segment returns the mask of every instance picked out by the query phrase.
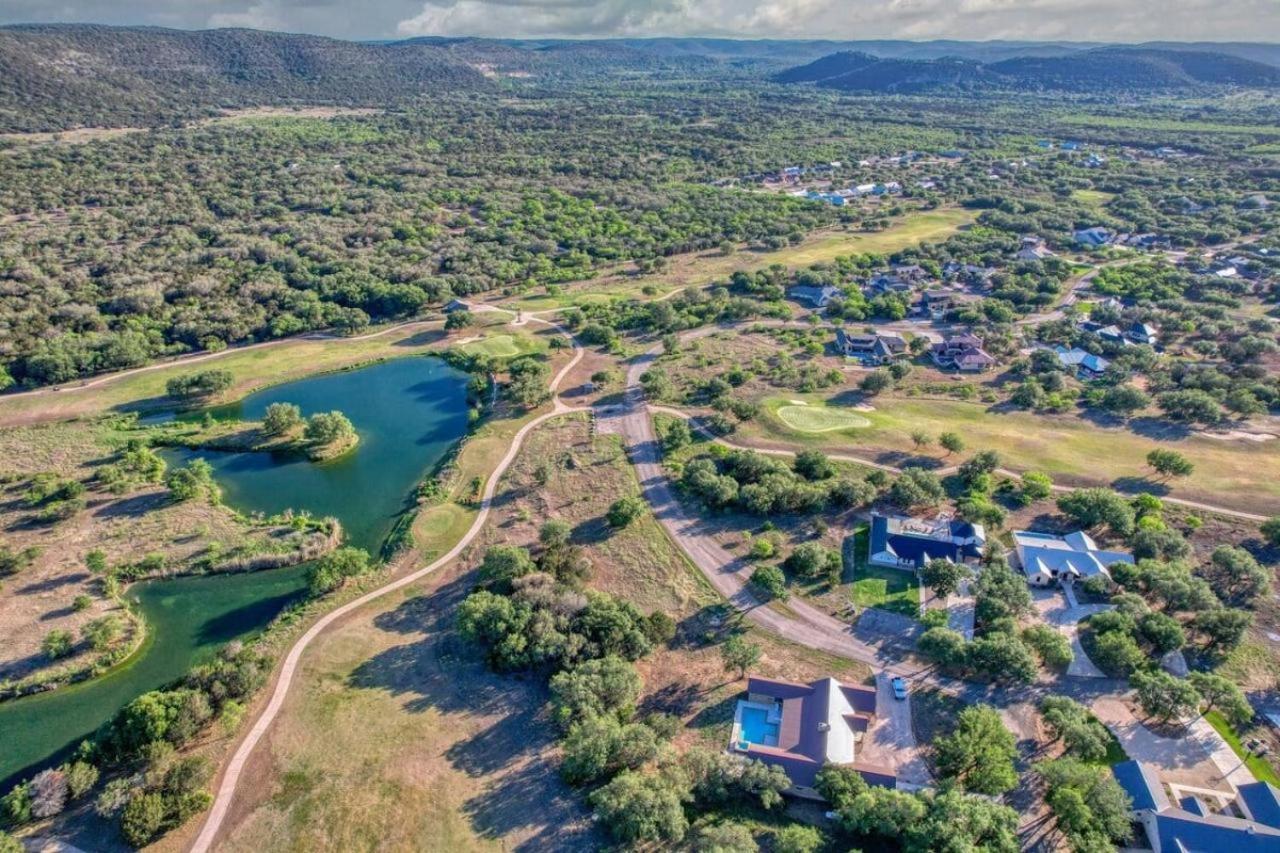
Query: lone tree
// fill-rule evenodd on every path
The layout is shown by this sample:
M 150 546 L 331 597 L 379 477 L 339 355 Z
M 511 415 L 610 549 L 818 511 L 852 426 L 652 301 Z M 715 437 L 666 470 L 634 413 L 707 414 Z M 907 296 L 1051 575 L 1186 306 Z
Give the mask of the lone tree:
M 940 598 L 945 598 L 957 591 L 962 581 L 969 577 L 970 572 L 966 566 L 943 559 L 935 559 L 929 561 L 922 569 L 921 578 L 923 585 L 930 589 Z
M 624 528 L 642 515 L 645 509 L 645 503 L 641 498 L 634 496 L 626 496 L 615 501 L 610 507 L 605 518 L 610 526 L 616 529 Z
M 939 444 L 950 454 L 962 452 L 966 446 L 964 441 L 958 433 L 952 432 L 943 432 L 939 438 Z
M 1188 476 L 1194 471 L 1194 464 L 1182 454 L 1176 451 L 1164 449 L 1155 449 L 1148 453 L 1146 459 L 1148 466 L 1165 478 Z
M 190 400 L 208 397 L 230 388 L 233 383 L 233 376 L 230 371 L 223 369 L 213 369 L 171 378 L 166 382 L 166 390 L 169 396 L 179 399 Z
M 759 645 L 747 641 L 737 634 L 729 638 L 721 645 L 720 652 L 725 670 L 731 672 L 736 670 L 740 679 L 745 677 L 747 670 L 760 661 L 762 655 L 762 651 Z
M 339 410 L 326 413 L 318 413 L 313 415 L 307 420 L 304 435 L 308 442 L 318 445 L 328 445 L 355 435 L 354 427 L 348 418 Z

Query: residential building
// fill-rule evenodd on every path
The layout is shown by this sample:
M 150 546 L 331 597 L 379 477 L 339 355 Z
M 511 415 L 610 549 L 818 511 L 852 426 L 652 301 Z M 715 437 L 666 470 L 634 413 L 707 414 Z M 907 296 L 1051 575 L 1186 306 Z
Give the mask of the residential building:
M 871 784 L 886 787 L 897 787 L 895 770 L 858 762 L 858 746 L 875 716 L 877 695 L 876 688 L 843 684 L 832 678 L 819 679 L 807 685 L 752 676 L 748 679 L 747 697 L 737 702 L 729 747 L 734 753 L 781 768 L 792 782 L 789 794 L 814 799 L 821 799 L 815 788 L 816 774 L 826 764 L 852 766 Z
M 1280 850 L 1280 791 L 1265 781 L 1238 786 L 1236 800 L 1215 812 L 1193 794 L 1186 795 L 1175 804 L 1160 781 L 1156 769 L 1151 765 L 1130 759 L 1111 768 L 1114 777 L 1131 801 L 1131 817 L 1142 827 L 1147 847 L 1155 853 L 1276 853 Z
M 1075 231 L 1073 235 L 1075 242 L 1087 247 L 1100 247 L 1108 244 L 1112 241 L 1114 234 L 1109 230 L 1102 227 L 1094 227 Z
M 1034 235 L 1024 235 L 1021 239 L 1020 247 L 1015 256 L 1017 260 L 1030 261 L 1039 261 L 1055 255 L 1049 250 L 1041 238 Z
M 972 563 L 980 559 L 986 542 L 985 531 L 981 525 L 942 517 L 934 519 L 920 519 L 898 516 L 888 516 L 872 513 L 868 551 L 868 562 L 873 565 L 912 571 L 921 568 L 931 560 L 940 559 L 955 563 Z
M 1124 332 L 1125 337 L 1130 341 L 1136 344 L 1154 345 L 1158 342 L 1159 332 L 1158 328 L 1150 324 L 1135 321 Z
M 1016 553 L 1022 570 L 1029 583 L 1036 586 L 1046 586 L 1055 582 L 1072 583 L 1085 580 L 1101 574 L 1110 577 L 1108 568 L 1117 563 L 1134 564 L 1134 559 L 1130 553 L 1101 550 L 1095 541 L 1083 531 L 1077 531 L 1064 536 L 1028 531 L 1015 531 L 1013 535 Z
M 896 293 L 909 293 L 912 289 L 912 283 L 892 273 L 879 273 L 870 279 L 866 289 L 873 294 Z
M 800 286 L 792 287 L 788 292 L 788 297 L 793 300 L 807 303 L 817 309 L 825 308 L 832 300 L 842 296 L 842 292 L 839 288 L 829 285 L 820 287 L 814 286 Z
M 1098 378 L 1103 375 L 1110 365 L 1109 360 L 1076 347 L 1068 349 L 1062 345 L 1053 347 L 1061 366 L 1076 373 L 1078 377 L 1085 380 Z
M 441 311 L 446 314 L 454 313 L 460 311 L 466 311 L 470 310 L 470 304 L 458 299 L 453 299 L 444 305 Z
M 929 315 L 931 319 L 937 321 L 943 319 L 949 310 L 955 307 L 958 301 L 957 294 L 944 290 L 926 290 L 921 295 L 921 310 Z
M 887 364 L 905 354 L 907 350 L 906 341 L 899 336 L 894 335 L 872 334 L 854 335 L 846 333 L 844 329 L 837 329 L 835 343 L 837 350 L 847 357 L 856 358 L 866 364 L 873 365 Z
M 893 264 L 891 267 L 892 273 L 900 279 L 911 282 L 920 282 L 929 278 L 929 272 L 920 266 L 915 264 Z
M 933 360 L 940 368 L 958 370 L 962 372 L 981 372 L 989 369 L 997 363 L 996 359 L 984 351 L 982 339 L 972 334 L 962 334 L 949 337 L 944 342 L 935 344 L 931 348 L 930 353 Z

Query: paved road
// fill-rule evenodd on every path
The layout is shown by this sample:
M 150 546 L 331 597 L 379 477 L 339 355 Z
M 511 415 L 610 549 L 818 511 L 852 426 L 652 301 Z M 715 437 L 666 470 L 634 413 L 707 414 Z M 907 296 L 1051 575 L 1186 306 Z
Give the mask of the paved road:
M 305 651 L 314 640 L 345 615 L 390 593 L 413 584 L 456 559 L 482 530 L 492 507 L 494 495 L 502 476 L 518 454 L 528 434 L 549 419 L 573 410 L 556 397 L 552 411 L 535 418 L 517 432 L 508 450 L 489 477 L 483 492 L 479 511 L 470 528 L 453 548 L 432 563 L 389 582 L 331 611 L 319 619 L 290 648 L 276 677 L 269 700 L 244 737 L 224 769 L 213 804 L 191 849 L 195 853 L 205 853 L 212 848 L 236 793 L 244 767 L 252 753 L 279 714 Z M 574 356 L 553 378 L 550 388 L 555 393 L 565 377 L 583 357 L 583 352 L 574 341 Z

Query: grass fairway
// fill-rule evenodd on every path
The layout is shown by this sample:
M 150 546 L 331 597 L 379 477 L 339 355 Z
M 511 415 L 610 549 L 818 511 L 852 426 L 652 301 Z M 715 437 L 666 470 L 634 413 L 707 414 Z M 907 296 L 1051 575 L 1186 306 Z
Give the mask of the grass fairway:
M 978 212 L 959 208 L 941 208 L 936 210 L 910 212 L 884 230 L 876 232 L 848 231 L 822 231 L 813 233 L 799 244 L 774 251 L 742 251 L 727 255 L 715 250 L 673 257 L 666 271 L 660 274 L 633 278 L 623 274 L 604 275 L 595 280 L 566 287 L 560 294 L 526 296 L 506 304 L 526 310 L 546 310 L 603 301 L 617 297 L 637 297 L 647 288 L 653 293 L 664 295 L 677 288 L 702 285 L 725 279 L 735 271 L 751 271 L 778 264 L 794 268 L 807 267 L 815 263 L 830 261 L 839 256 L 867 253 L 889 254 L 911 246 L 944 240 L 975 221 Z
M 870 420 L 848 409 L 819 406 L 805 406 L 787 405 L 777 409 L 777 416 L 788 426 L 801 432 L 818 433 L 866 427 L 870 426 Z
M 1101 213 L 1105 207 L 1115 196 L 1114 194 L 1097 190 L 1082 190 L 1074 190 L 1070 196 L 1075 200 L 1095 211 Z
M 1176 439 L 1147 437 L 1126 426 L 1103 426 L 1074 415 L 1039 415 L 1021 411 L 995 411 L 984 404 L 950 400 L 881 396 L 875 400 L 875 411 L 852 413 L 869 421 L 869 426 L 854 430 L 838 429 L 825 432 L 802 431 L 789 424 L 780 411 L 793 406 L 792 398 L 806 400 L 813 409 L 829 402 L 824 396 L 788 394 L 786 398 L 766 398 L 761 416 L 740 426 L 737 435 L 748 442 L 753 438 L 865 456 L 873 461 L 891 461 L 916 452 L 910 435 L 917 430 L 936 436 L 945 431 L 959 432 L 970 451 L 940 460 L 944 465 L 957 464 L 970 452 L 994 448 L 1010 469 L 1044 471 L 1063 484 L 1118 485 L 1134 489 L 1166 490 L 1173 496 L 1264 514 L 1280 513 L 1280 457 L 1274 442 L 1228 441 L 1192 436 Z M 1176 450 L 1190 459 L 1196 468 L 1190 476 L 1165 483 L 1149 482 L 1152 473 L 1144 462 L 1148 452 L 1158 446 Z
M 517 343 L 515 338 L 507 333 L 488 337 L 464 345 L 460 348 L 469 353 L 484 355 L 495 358 L 511 358 L 522 354 L 522 349 Z

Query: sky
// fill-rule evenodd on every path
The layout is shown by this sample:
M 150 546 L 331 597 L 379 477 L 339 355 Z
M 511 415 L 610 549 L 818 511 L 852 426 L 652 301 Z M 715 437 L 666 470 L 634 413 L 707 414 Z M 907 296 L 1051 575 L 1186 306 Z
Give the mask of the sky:
M 1134 41 L 1280 41 L 1280 0 L 0 0 L 0 23 L 47 22 L 85 22 L 186 28 L 247 27 L 358 39 L 411 37 L 425 35 L 517 37 L 577 37 L 711 36 L 744 38 L 905 39 Z

